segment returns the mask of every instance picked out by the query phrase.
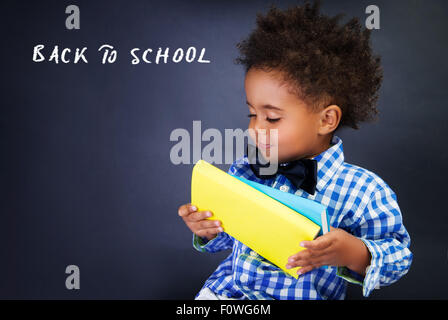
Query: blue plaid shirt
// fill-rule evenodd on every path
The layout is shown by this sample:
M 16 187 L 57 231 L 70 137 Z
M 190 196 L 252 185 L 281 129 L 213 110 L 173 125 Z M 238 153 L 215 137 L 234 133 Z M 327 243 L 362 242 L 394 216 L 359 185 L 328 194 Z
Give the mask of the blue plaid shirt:
M 318 176 L 315 195 L 310 195 L 304 190 L 295 188 L 282 174 L 266 181 L 255 176 L 249 166 L 247 157 L 236 160 L 229 169 L 228 174 L 239 176 L 303 197 L 314 200 L 326 206 L 332 227 L 344 229 L 364 242 L 371 254 L 371 262 L 364 277 L 344 267 L 329 266 L 325 268 L 318 268 L 304 274 L 295 279 L 261 256 L 225 232 L 220 233 L 210 241 L 193 234 L 193 246 L 198 251 L 211 253 L 229 249 L 233 249 L 229 255 L 206 280 L 203 288 L 207 287 L 217 294 L 238 299 L 276 299 L 280 300 L 305 299 L 345 299 L 347 281 L 361 285 L 363 289 L 363 294 L 366 298 L 373 290 L 391 284 L 408 272 L 413 256 L 409 249 L 410 237 L 402 222 L 402 217 L 395 192 L 378 175 L 361 167 L 344 162 L 343 144 L 341 138 L 334 134 L 331 147 L 314 158 L 318 164 Z

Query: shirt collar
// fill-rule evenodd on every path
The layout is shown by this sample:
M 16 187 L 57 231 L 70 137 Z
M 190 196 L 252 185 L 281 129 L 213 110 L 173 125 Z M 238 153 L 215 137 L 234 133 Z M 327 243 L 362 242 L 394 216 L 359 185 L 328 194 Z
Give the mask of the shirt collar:
M 317 160 L 317 178 L 316 191 L 319 192 L 324 188 L 338 170 L 343 163 L 344 162 L 343 143 L 342 139 L 338 136 L 334 135 L 331 141 L 331 146 L 326 150 L 311 159 Z M 248 164 L 248 159 L 246 155 L 244 158 L 245 163 Z
M 344 162 L 343 143 L 342 139 L 338 136 L 334 135 L 331 141 L 331 147 L 311 159 L 317 160 L 317 179 L 316 190 L 319 192 L 324 188 L 338 170 L 343 163 Z

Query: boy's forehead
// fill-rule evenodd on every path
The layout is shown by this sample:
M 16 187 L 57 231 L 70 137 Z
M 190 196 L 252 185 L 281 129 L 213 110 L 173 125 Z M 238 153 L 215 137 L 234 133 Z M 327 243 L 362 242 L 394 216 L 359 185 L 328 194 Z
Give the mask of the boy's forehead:
M 290 105 L 295 105 L 304 103 L 295 94 L 291 92 L 291 87 L 284 81 L 279 72 L 272 71 L 270 72 L 252 68 L 247 73 L 245 79 L 245 87 L 247 102 L 254 107 L 257 106 L 268 105 L 277 106 L 281 108 Z
M 276 87 L 280 87 L 285 86 L 285 85 L 282 80 L 283 74 L 280 72 L 275 70 L 267 71 L 262 69 L 256 68 L 251 68 L 246 74 L 245 80 L 246 82 L 255 83 L 263 83 L 268 86 Z

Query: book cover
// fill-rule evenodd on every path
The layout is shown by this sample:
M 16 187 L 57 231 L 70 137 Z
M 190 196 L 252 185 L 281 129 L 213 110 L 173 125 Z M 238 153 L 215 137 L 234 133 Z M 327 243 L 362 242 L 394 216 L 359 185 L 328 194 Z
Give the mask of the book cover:
M 315 201 L 308 199 L 286 192 L 281 191 L 272 187 L 258 183 L 254 181 L 249 180 L 242 177 L 234 176 L 236 178 L 255 188 L 260 191 L 287 206 L 306 217 L 320 226 L 322 227 L 318 235 L 322 235 L 330 231 L 329 228 L 329 220 L 327 210 L 325 206 Z
M 298 278 L 297 271 L 300 267 L 285 269 L 289 256 L 305 249 L 299 245 L 301 241 L 314 239 L 320 232 L 321 226 L 288 206 L 250 185 L 203 160 L 199 160 L 193 168 L 191 187 L 191 202 L 201 211 L 210 210 L 213 214 L 210 220 L 220 220 L 224 231 L 256 252 L 296 279 Z

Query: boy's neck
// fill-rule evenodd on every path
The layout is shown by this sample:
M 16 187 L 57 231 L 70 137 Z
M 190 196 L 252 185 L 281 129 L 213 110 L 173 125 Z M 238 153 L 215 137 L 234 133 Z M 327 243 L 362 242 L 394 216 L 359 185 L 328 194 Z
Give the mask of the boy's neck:
M 329 134 L 328 136 L 323 138 L 322 141 L 322 143 L 313 151 L 313 155 L 303 156 L 299 158 L 289 159 L 291 160 L 285 160 L 280 162 L 281 165 L 284 165 L 292 161 L 302 159 L 311 159 L 315 157 L 328 149 L 332 146 L 331 142 L 333 138 L 333 134 Z
M 311 159 L 317 156 L 323 152 L 327 150 L 331 147 L 331 142 L 333 138 L 333 134 L 330 134 L 321 141 L 323 141 L 321 145 L 320 144 L 318 148 L 315 149 L 318 150 L 313 152 L 315 152 L 313 155 L 309 156 L 305 156 L 304 159 Z

